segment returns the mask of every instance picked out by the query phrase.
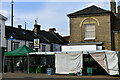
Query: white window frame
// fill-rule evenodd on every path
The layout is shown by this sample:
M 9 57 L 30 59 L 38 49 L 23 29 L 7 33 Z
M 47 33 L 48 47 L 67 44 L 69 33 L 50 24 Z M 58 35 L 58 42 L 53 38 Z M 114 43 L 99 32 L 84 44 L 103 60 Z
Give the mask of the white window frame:
M 34 47 L 33 43 L 29 43 L 29 45 L 28 43 L 29 47 L 33 49 L 33 45 Z
M 20 42 L 13 42 L 14 46 L 13 50 L 14 48 L 14 50 L 18 48 L 19 48 Z
M 42 45 L 42 52 L 45 52 L 46 50 L 46 45 Z
M 95 28 L 96 28 L 95 24 L 84 24 L 84 28 L 85 30 L 84 30 L 84 40 L 94 40 L 96 38 L 96 33 L 95 33 L 96 32 L 96 29 Z M 93 27 L 93 29 L 92 30 L 88 30 L 86 28 L 89 28 L 90 29 L 89 27 Z M 92 33 L 93 35 L 92 35 L 93 37 L 89 36 Z M 88 35 L 88 32 L 91 33 Z M 93 26 L 90 25 L 93 25 Z M 94 26 L 94 27 L 93 26 Z M 93 32 L 93 33 L 92 32 Z

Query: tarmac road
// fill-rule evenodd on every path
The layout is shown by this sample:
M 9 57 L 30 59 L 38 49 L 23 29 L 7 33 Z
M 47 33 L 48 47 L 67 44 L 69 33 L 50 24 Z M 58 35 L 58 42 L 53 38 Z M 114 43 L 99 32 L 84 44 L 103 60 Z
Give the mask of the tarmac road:
M 4 78 L 1 80 L 120 80 L 119 78 Z
M 120 80 L 120 77 L 114 77 L 106 75 L 100 75 L 98 76 L 99 75 L 95 76 L 76 76 L 62 75 L 52 75 L 42 74 L 38 74 L 32 73 L 34 74 L 20 73 L 4 73 L 3 76 L 2 80 Z

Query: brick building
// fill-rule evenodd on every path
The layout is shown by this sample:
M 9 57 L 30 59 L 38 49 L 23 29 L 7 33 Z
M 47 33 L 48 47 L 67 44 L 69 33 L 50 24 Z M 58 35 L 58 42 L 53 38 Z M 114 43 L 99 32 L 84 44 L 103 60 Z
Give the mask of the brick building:
M 94 5 L 91 6 L 84 9 L 67 15 L 69 17 L 70 21 L 70 41 L 69 45 L 96 45 L 97 47 L 97 49 L 102 49 L 113 50 L 120 51 L 120 37 L 119 39 L 120 35 L 120 11 L 118 6 L 118 13 L 116 13 L 116 2 L 113 0 L 111 0 L 110 4 L 111 6 L 111 11 L 105 10 L 101 8 Z

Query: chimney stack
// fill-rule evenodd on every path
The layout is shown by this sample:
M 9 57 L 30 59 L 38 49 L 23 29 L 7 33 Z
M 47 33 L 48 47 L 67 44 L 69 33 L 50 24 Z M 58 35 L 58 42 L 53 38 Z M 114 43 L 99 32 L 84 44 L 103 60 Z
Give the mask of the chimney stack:
M 112 12 L 115 13 L 116 13 L 116 4 L 115 0 L 110 0 L 110 7 Z
M 21 29 L 22 27 L 22 25 L 18 25 L 18 29 Z
M 55 32 L 56 30 L 56 28 L 49 28 L 49 32 Z
M 40 28 L 41 26 L 37 24 L 37 20 L 35 20 L 34 29 L 33 30 L 36 35 L 38 35 L 40 32 Z
M 117 6 L 118 10 L 118 13 L 120 13 L 120 0 L 118 3 L 118 8 Z

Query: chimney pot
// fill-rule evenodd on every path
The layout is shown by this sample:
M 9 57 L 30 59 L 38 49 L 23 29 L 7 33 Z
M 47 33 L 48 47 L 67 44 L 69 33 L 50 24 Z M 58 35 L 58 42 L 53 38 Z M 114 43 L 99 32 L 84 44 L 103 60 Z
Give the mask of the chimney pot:
M 56 28 L 49 28 L 49 32 L 55 32 L 56 30 Z
M 22 27 L 22 25 L 18 25 L 18 28 L 21 29 Z
M 38 35 L 40 31 L 40 28 L 41 26 L 37 24 L 36 25 L 35 23 L 34 28 L 33 30 L 36 35 Z
M 112 12 L 116 13 L 116 4 L 115 0 L 110 0 L 110 4 L 111 10 Z
M 118 10 L 118 13 L 120 13 L 120 0 L 118 3 L 118 8 L 117 6 Z

